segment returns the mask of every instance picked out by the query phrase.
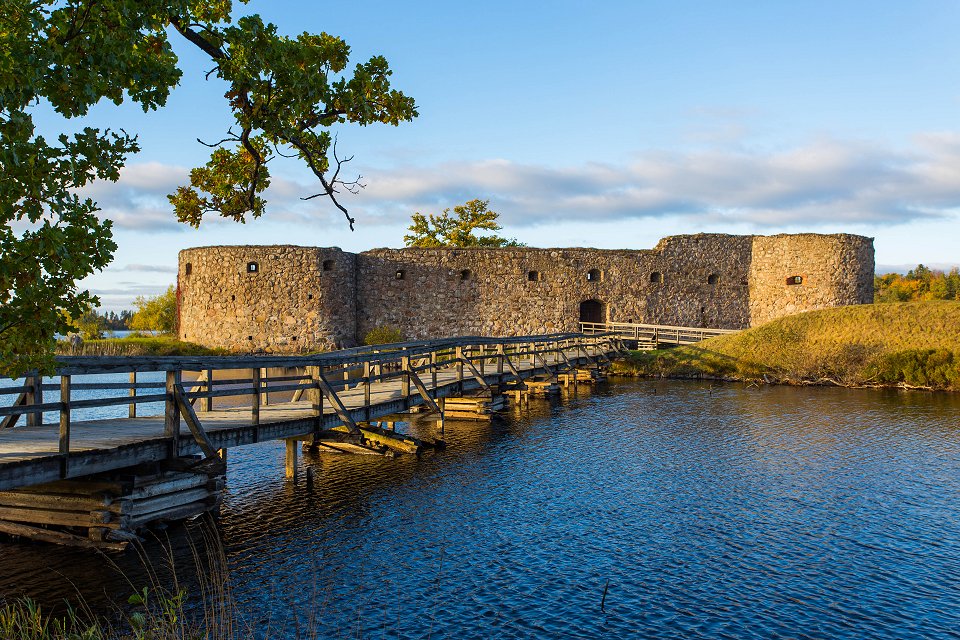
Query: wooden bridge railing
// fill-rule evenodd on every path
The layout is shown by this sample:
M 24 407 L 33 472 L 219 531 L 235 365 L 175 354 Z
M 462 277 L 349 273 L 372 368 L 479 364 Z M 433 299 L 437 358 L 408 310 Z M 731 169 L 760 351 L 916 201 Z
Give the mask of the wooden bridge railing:
M 42 426 L 43 412 L 59 413 L 59 451 L 65 467 L 70 450 L 71 424 L 75 410 L 127 405 L 129 418 L 136 417 L 138 404 L 163 402 L 164 436 L 173 442 L 172 451 L 176 452 L 182 417 L 205 455 L 214 453 L 197 415 L 213 410 L 214 398 L 242 398 L 246 401 L 236 406 L 250 406 L 250 424 L 259 425 L 261 407 L 270 404 L 270 394 L 291 393 L 291 401 L 300 401 L 307 393 L 314 417 L 322 417 L 324 402 L 328 402 L 351 433 L 360 433 L 354 419 L 338 394 L 347 388 L 363 389 L 364 420 L 370 421 L 371 393 L 374 385 L 400 379 L 401 396 L 437 409 L 438 372 L 454 369 L 456 383 L 462 393 L 464 381 L 471 378 L 488 387 L 487 377 L 495 374 L 498 385 L 511 377 L 524 384 L 517 364 L 531 361 L 532 368 L 552 372 L 552 366 L 570 365 L 568 353 L 573 352 L 592 363 L 621 348 L 616 334 L 585 335 L 568 333 L 510 338 L 465 337 L 356 348 L 308 356 L 256 356 L 58 357 L 57 383 L 45 383 L 37 374 L 27 376 L 21 384 L 0 387 L 0 396 L 17 396 L 11 406 L 0 406 L 0 436 L 23 416 L 28 426 Z M 74 382 L 74 377 L 128 372 L 129 382 Z M 71 396 L 77 390 L 106 391 L 107 397 L 76 399 Z M 163 372 L 164 381 L 139 381 L 137 375 L 150 372 Z M 58 401 L 45 401 L 44 392 L 58 392 Z M 268 375 L 270 371 L 281 371 L 280 375 Z
M 740 330 L 687 327 L 661 325 L 607 322 L 603 323 L 595 323 L 581 322 L 581 329 L 583 333 L 588 335 L 603 334 L 615 335 L 623 339 L 656 344 L 672 344 L 676 345 L 691 344 L 713 337 L 735 333 Z

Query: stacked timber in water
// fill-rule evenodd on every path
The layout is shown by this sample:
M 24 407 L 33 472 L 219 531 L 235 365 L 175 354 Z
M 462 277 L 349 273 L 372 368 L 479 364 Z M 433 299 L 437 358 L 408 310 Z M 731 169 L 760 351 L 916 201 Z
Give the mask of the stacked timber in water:
M 501 393 L 493 394 L 489 392 L 480 392 L 472 395 L 465 395 L 461 397 L 448 397 L 444 399 L 444 418 L 450 420 L 489 420 L 494 413 L 505 410 L 507 406 L 507 397 Z
M 218 507 L 223 483 L 222 474 L 191 470 L 157 469 L 150 472 L 140 472 L 123 476 L 57 481 L 0 493 L 0 532 L 30 539 L 66 545 L 121 550 L 150 526 L 194 517 Z
M 601 370 L 594 368 L 579 368 L 572 371 L 558 374 L 558 382 L 565 387 L 575 384 L 581 383 L 592 384 L 603 381 L 607 378 Z

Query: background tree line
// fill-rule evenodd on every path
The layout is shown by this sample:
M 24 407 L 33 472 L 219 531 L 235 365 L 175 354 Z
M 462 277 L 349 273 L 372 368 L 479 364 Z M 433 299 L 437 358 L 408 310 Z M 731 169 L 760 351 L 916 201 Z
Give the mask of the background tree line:
M 76 333 L 83 339 L 98 339 L 103 337 L 105 331 L 127 330 L 155 332 L 166 335 L 175 333 L 177 326 L 177 302 L 175 286 L 170 285 L 165 292 L 156 296 L 138 296 L 133 303 L 136 310 L 124 310 L 118 313 L 111 311 L 101 314 L 96 308 L 90 307 L 78 318 L 70 318 L 71 324 L 77 328 Z
M 897 273 L 891 273 L 875 276 L 874 283 L 874 302 L 899 302 L 925 300 L 960 300 L 960 270 L 955 267 L 948 272 L 928 268 L 921 264 L 904 275 Z

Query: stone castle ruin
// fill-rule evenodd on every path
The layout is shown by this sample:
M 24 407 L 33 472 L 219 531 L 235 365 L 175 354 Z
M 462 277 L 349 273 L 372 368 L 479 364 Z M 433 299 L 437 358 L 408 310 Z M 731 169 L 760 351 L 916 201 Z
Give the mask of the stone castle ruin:
M 666 237 L 650 250 L 505 248 L 377 249 L 355 254 L 332 248 L 289 246 L 214 246 L 180 251 L 178 272 L 179 338 L 204 345 L 240 351 L 295 352 L 355 346 L 375 327 L 396 326 L 407 340 L 465 335 L 502 336 L 578 331 L 582 322 L 623 322 L 718 328 L 745 328 L 790 314 L 829 307 L 873 302 L 874 251 L 872 238 L 846 234 L 787 234 L 768 236 L 701 234 Z

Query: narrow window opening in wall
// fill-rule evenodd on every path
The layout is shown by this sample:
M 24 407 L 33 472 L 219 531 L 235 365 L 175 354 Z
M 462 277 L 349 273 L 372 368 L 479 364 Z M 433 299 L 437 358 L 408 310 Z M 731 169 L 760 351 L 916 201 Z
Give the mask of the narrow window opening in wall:
M 586 279 L 592 282 L 599 282 L 602 277 L 600 270 L 596 269 L 592 269 L 587 272 Z
M 298 337 L 299 336 L 292 336 L 291 339 L 293 341 L 297 341 Z
M 659 284 L 664 282 L 664 278 L 662 273 L 658 272 L 653 272 L 650 274 L 649 281 L 652 283 Z
M 231 295 L 231 301 L 235 301 L 236 298 L 235 295 Z
M 531 282 L 538 282 L 542 280 L 542 273 L 538 271 L 529 271 L 527 275 L 527 280 Z
M 701 307 L 700 310 L 700 314 L 703 315 L 704 315 L 706 311 L 705 307 Z
M 192 273 L 192 263 L 186 263 L 185 268 L 185 275 L 189 277 Z
M 714 285 L 718 284 L 720 277 L 717 273 L 713 273 L 708 276 L 707 281 L 708 285 Z
M 405 271 L 403 270 L 397 270 L 395 273 L 395 279 L 398 280 L 404 280 L 405 278 Z
M 257 262 L 248 262 L 247 265 L 247 272 L 250 273 L 257 273 L 259 269 L 259 266 Z
M 472 271 L 468 269 L 467 269 L 460 271 L 460 281 L 464 281 L 468 280 L 472 278 Z
M 803 276 L 796 275 L 798 276 L 791 276 L 787 278 L 786 283 L 788 285 L 799 285 L 803 284 Z
M 334 267 L 334 261 L 332 260 L 324 260 L 322 263 L 322 270 L 325 271 L 332 271 Z
M 313 299 L 313 295 L 314 294 L 310 293 L 306 295 L 308 300 L 312 300 Z
M 248 341 L 252 341 L 253 340 L 253 336 L 248 336 Z

